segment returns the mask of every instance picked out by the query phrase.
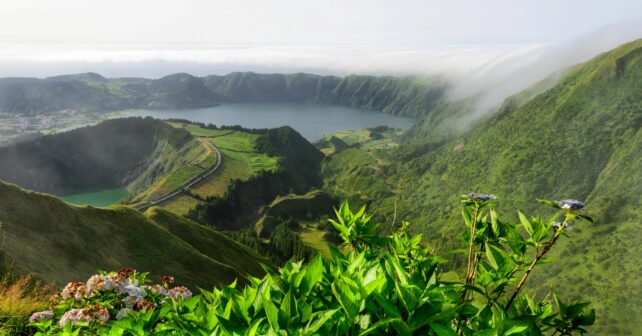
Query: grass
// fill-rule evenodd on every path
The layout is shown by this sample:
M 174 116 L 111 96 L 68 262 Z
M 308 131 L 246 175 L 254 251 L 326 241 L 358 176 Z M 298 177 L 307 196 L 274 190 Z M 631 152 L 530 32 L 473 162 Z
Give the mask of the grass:
M 220 150 L 222 157 L 221 164 L 217 171 L 190 188 L 193 193 L 204 199 L 210 196 L 221 196 L 225 194 L 231 181 L 236 179 L 241 180 L 246 180 L 261 171 L 274 171 L 278 166 L 278 159 L 256 151 L 255 142 L 260 135 L 238 131 L 205 129 L 197 125 L 172 122 L 173 127 L 182 127 L 199 137 L 198 140 L 204 143 L 209 142 Z M 189 195 L 183 194 L 162 203 L 162 207 L 178 214 L 184 214 L 201 201 Z M 205 157 L 206 161 L 211 157 Z
M 333 154 L 339 150 L 335 148 L 331 140 L 333 137 L 339 139 L 349 146 L 357 146 L 367 151 L 385 150 L 396 149 L 399 145 L 399 140 L 403 133 L 403 131 L 397 131 L 391 130 L 375 133 L 368 129 L 361 129 L 359 130 L 351 130 L 339 131 L 325 134 L 323 138 L 316 143 L 317 147 L 327 156 Z
M 246 274 L 257 274 L 258 264 L 262 258 L 217 232 L 203 226 L 196 234 L 193 228 L 197 223 L 171 216 L 154 216 L 167 211 L 152 208 L 143 214 L 129 207 L 117 206 L 102 208 L 72 206 L 53 196 L 27 191 L 15 186 L 0 182 L 0 223 L 0 236 L 5 237 L 3 250 L 16 273 L 22 274 L 32 272 L 40 279 L 59 285 L 80 279 L 86 279 L 97 270 L 109 270 L 130 267 L 150 273 L 155 280 L 162 274 L 175 275 L 177 282 L 194 287 L 210 288 L 215 285 L 226 284 Z M 219 254 L 248 255 L 244 263 L 231 265 Z M 214 246 L 220 249 L 216 254 L 199 246 L 193 245 L 191 240 L 206 239 Z M 193 232 L 199 237 L 190 236 Z
M 28 274 L 13 280 L 12 276 L 6 275 L 0 279 L 0 335 L 16 335 L 19 331 L 24 330 L 30 315 L 35 312 L 44 310 L 48 307 L 49 297 L 53 292 L 51 287 L 43 285 L 42 283 L 34 280 L 32 274 Z
M 313 223 L 300 223 L 300 228 L 296 231 L 299 236 L 304 243 L 309 246 L 319 251 L 321 255 L 327 258 L 331 257 L 329 246 L 330 243 L 325 239 L 325 234 L 328 233 L 324 230 L 317 229 L 317 224 Z
M 168 193 L 178 188 L 191 179 L 201 174 L 215 165 L 217 160 L 216 154 L 205 139 L 196 138 L 193 143 L 181 152 L 179 156 L 179 162 L 175 162 L 175 168 L 171 170 L 166 174 L 158 179 L 154 184 L 146 189 L 135 197 L 134 203 L 152 200 Z

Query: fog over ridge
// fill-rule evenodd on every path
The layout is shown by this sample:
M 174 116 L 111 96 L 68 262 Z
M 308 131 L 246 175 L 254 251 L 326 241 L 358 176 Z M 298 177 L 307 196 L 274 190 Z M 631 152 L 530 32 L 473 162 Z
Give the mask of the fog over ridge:
M 108 77 L 137 77 L 158 78 L 175 72 L 185 72 L 198 76 L 213 74 L 222 75 L 237 71 L 250 71 L 264 73 L 282 73 L 307 72 L 319 74 L 344 76 L 349 74 L 372 75 L 410 75 L 441 76 L 451 83 L 450 98 L 457 99 L 476 96 L 478 104 L 473 120 L 492 111 L 507 97 L 567 68 L 625 43 L 642 37 L 642 19 L 608 26 L 570 40 L 559 42 L 516 44 L 465 44 L 418 46 L 414 45 L 269 45 L 235 44 L 214 45 L 202 44 L 165 45 L 161 44 L 126 44 L 118 45 L 96 44 L 56 44 L 0 43 L 0 77 L 44 77 L 70 73 L 96 72 Z

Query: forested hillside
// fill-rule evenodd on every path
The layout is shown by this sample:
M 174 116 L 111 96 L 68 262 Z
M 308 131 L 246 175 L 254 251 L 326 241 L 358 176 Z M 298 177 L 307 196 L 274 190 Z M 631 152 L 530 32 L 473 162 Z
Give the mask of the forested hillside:
M 225 102 L 306 102 L 342 105 L 382 111 L 393 114 L 414 117 L 425 116 L 444 99 L 446 83 L 438 78 L 402 77 L 349 76 L 344 78 L 301 73 L 295 74 L 261 74 L 246 72 L 219 76 L 197 77 L 182 73 L 170 75 L 159 79 L 125 78 L 108 79 L 93 73 L 59 76 L 44 79 L 26 78 L 0 78 L 0 112 L 32 115 L 67 110 L 86 112 L 100 112 L 139 108 L 164 109 L 209 107 Z
M 642 253 L 642 197 L 642 80 L 642 40 L 638 40 L 601 55 L 590 61 L 568 70 L 557 85 L 525 102 L 519 97 L 509 98 L 497 113 L 460 135 L 454 134 L 435 142 L 424 130 L 433 127 L 429 118 L 415 127 L 398 150 L 368 152 L 361 149 L 351 149 L 335 155 L 324 163 L 327 187 L 342 195 L 360 195 L 362 202 L 372 203 L 386 223 L 391 223 L 395 204 L 398 212 L 397 217 L 414 219 L 412 230 L 424 232 L 431 241 L 438 241 L 441 248 L 447 250 L 456 247 L 459 228 L 451 224 L 459 214 L 457 195 L 477 191 L 496 194 L 501 209 L 518 208 L 530 211 L 536 205 L 534 198 L 564 199 L 571 198 L 586 200 L 587 212 L 596 218 L 595 224 L 578 224 L 572 228 L 580 238 L 567 242 L 555 256 L 561 260 L 547 272 L 535 276 L 542 289 L 551 286 L 556 289 L 593 302 L 598 312 L 597 332 L 604 335 L 633 334 L 642 328 L 639 320 L 642 294 L 641 267 L 638 260 Z M 552 282 L 548 280 L 553 273 L 562 277 Z

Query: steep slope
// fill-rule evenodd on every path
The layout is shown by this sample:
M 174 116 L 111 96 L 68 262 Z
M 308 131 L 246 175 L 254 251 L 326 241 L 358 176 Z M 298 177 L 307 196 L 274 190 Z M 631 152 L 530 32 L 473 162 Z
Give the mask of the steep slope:
M 319 175 L 319 166 L 324 155 L 290 126 L 285 126 L 275 129 L 255 130 L 260 135 L 256 140 L 256 149 L 260 152 L 278 158 L 278 168 L 274 171 L 262 171 L 245 180 L 235 180 L 231 182 L 225 194 L 221 197 L 208 197 L 205 202 L 197 205 L 188 213 L 188 217 L 200 223 L 209 225 L 221 230 L 235 230 L 251 226 L 260 216 L 259 212 L 261 207 L 270 203 L 278 196 L 293 193 L 304 193 L 321 184 L 321 179 Z
M 86 190 L 98 190 L 102 188 L 127 187 L 133 194 L 153 184 L 153 182 L 182 164 L 182 157 L 194 149 L 202 147 L 187 131 L 175 128 L 161 121 L 148 118 L 128 118 L 109 120 L 95 126 L 81 128 L 66 132 L 47 136 L 0 148 L 0 179 L 34 190 L 59 194 L 71 193 Z
M 294 74 L 261 74 L 247 72 L 229 74 L 225 76 L 209 76 L 201 78 L 182 73 L 170 75 L 159 79 L 125 78 L 108 79 L 93 73 L 57 76 L 44 79 L 28 78 L 0 78 L 0 112 L 31 115 L 67 110 L 86 112 L 100 112 L 142 108 L 167 109 L 193 108 L 214 106 L 223 102 L 304 102 L 342 105 L 382 111 L 393 114 L 415 117 L 425 116 L 443 101 L 447 85 L 442 79 L 414 77 L 380 77 L 352 75 L 344 78 L 300 73 Z
M 20 273 L 32 272 L 41 279 L 59 284 L 85 278 L 99 270 L 112 270 L 130 266 L 141 271 L 148 271 L 155 279 L 164 274 L 174 274 L 179 283 L 206 288 L 229 283 L 235 279 L 242 279 L 246 274 L 257 275 L 264 274 L 259 264 L 266 261 L 249 249 L 230 240 L 223 235 L 184 219 L 158 209 L 150 209 L 145 215 L 128 207 L 98 208 L 72 206 L 53 196 L 23 190 L 16 186 L 0 182 L 0 234 L 3 238 L 2 255 L 6 258 L 5 263 Z
M 381 111 L 392 114 L 414 117 L 420 117 L 426 115 L 441 103 L 445 93 L 446 87 L 445 83 L 436 78 L 406 77 L 394 77 L 386 76 L 382 77 L 353 75 L 342 78 L 333 76 L 321 76 L 301 73 L 288 75 L 278 74 L 259 74 L 248 72 L 244 73 L 234 73 L 224 76 L 209 76 L 204 78 L 204 84 L 219 97 L 219 101 L 234 102 L 302 102 L 323 103 L 350 106 Z
M 557 256 L 562 260 L 547 271 L 561 274 L 563 281 L 548 284 L 547 272 L 538 274 L 532 279 L 545 288 L 550 285 L 574 296 L 593 301 L 598 311 L 598 334 L 628 334 L 642 328 L 639 318 L 642 293 L 641 269 L 638 260 L 642 255 L 642 210 L 642 172 L 640 168 L 642 107 L 642 39 L 625 45 L 569 70 L 558 84 L 524 103 L 515 104 L 520 99 L 509 99 L 497 113 L 461 136 L 445 142 L 434 143 L 430 136 L 422 138 L 418 132 L 394 153 L 385 153 L 389 166 L 382 170 L 399 184 L 400 190 L 388 198 L 365 198 L 382 209 L 381 218 L 392 218 L 392 203 L 396 201 L 401 217 L 413 219 L 415 230 L 426 232 L 429 241 L 441 241 L 443 249 L 458 247 L 457 236 L 459 221 L 458 195 L 472 191 L 492 193 L 500 199 L 500 207 L 505 209 L 517 207 L 527 211 L 544 210 L 534 202 L 535 198 L 563 199 L 571 197 L 587 201 L 587 213 L 595 217 L 596 224 L 578 224 Z M 333 177 L 329 181 L 348 181 L 342 187 L 355 189 L 376 188 L 385 190 L 385 186 L 369 174 L 345 167 L 343 171 L 350 175 L 350 179 Z M 501 204 L 502 199 L 511 199 L 511 204 Z M 337 156 L 354 155 L 345 151 Z

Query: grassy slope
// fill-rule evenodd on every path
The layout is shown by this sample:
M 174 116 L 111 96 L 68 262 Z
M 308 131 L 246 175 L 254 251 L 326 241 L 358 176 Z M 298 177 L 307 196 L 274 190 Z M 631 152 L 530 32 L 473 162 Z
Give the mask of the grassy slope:
M 383 160 L 392 164 L 384 170 L 390 178 L 397 178 L 401 192 L 384 197 L 389 188 L 381 181 L 384 177 L 373 177 L 372 162 L 362 153 L 342 152 L 325 163 L 325 173 L 338 174 L 328 179 L 328 187 L 363 193 L 385 221 L 390 221 L 393 211 L 392 204 L 397 202 L 401 216 L 413 220 L 415 230 L 427 232 L 428 240 L 448 249 L 457 246 L 456 234 L 459 221 L 458 195 L 472 191 L 493 193 L 501 200 L 511 200 L 510 204 L 500 202 L 500 207 L 507 209 L 517 207 L 528 211 L 543 210 L 534 203 L 534 198 L 575 198 L 587 200 L 588 212 L 597 219 L 596 225 L 578 224 L 571 235 L 572 241 L 565 241 L 557 254 L 561 261 L 537 271 L 533 279 L 544 288 L 550 284 L 561 293 L 592 300 L 598 309 L 598 326 L 592 330 L 599 334 L 629 334 L 642 328 L 639 318 L 642 293 L 641 271 L 638 260 L 641 255 L 642 189 L 641 157 L 642 91 L 642 39 L 620 47 L 568 71 L 558 84 L 522 104 L 510 99 L 494 116 L 480 123 L 464 135 L 441 144 L 416 146 L 436 141 L 430 137 L 417 135 Z
M 42 279 L 60 284 L 74 280 L 85 279 L 98 270 L 112 270 L 124 267 L 133 267 L 141 271 L 148 271 L 155 277 L 165 274 L 174 274 L 179 283 L 207 288 L 228 283 L 249 273 L 256 275 L 263 273 L 258 265 L 263 259 L 246 248 L 235 243 L 216 232 L 159 210 L 151 209 L 145 215 L 128 207 L 97 208 L 72 206 L 53 196 L 23 190 L 15 186 L 0 182 L 0 213 L 1 233 L 4 238 L 3 253 L 10 259 L 12 267 L 19 272 L 32 272 Z M 229 266 L 231 255 L 244 262 Z
M 209 196 L 221 196 L 225 194 L 231 181 L 236 179 L 245 180 L 262 170 L 272 171 L 276 168 L 278 159 L 256 151 L 255 144 L 258 135 L 244 132 L 228 130 L 214 130 L 202 128 L 197 125 L 173 122 L 174 127 L 182 127 L 193 135 L 199 137 L 201 141 L 209 141 L 219 149 L 222 155 L 222 162 L 217 171 L 192 187 L 191 191 L 203 199 Z M 189 195 L 183 194 L 161 204 L 162 207 L 179 214 L 184 214 L 201 201 Z
M 195 139 L 181 149 L 170 158 L 165 157 L 164 160 L 172 163 L 172 168 L 156 180 L 155 183 L 136 195 L 129 203 L 136 203 L 143 202 L 155 199 L 172 191 L 184 184 L 186 182 L 204 172 L 216 164 L 216 154 L 207 143 L 200 139 Z

